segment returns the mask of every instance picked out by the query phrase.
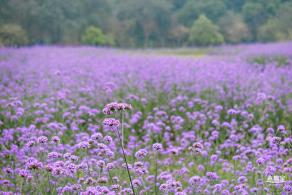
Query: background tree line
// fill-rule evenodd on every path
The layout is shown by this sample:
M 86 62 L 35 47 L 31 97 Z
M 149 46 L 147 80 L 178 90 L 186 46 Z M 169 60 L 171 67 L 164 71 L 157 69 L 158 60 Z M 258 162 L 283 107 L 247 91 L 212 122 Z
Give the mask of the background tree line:
M 0 45 L 50 44 L 81 44 L 104 45 L 123 47 L 167 47 L 215 45 L 225 43 L 233 43 L 263 41 L 274 41 L 292 39 L 292 0 L 286 0 L 25 0 L 0 0 Z

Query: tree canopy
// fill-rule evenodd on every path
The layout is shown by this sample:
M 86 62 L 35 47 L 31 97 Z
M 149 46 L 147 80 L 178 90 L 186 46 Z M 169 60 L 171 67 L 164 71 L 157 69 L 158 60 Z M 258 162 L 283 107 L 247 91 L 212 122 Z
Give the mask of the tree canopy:
M 198 19 L 196 20 L 191 28 L 189 36 L 189 40 L 190 44 L 194 45 L 203 46 L 215 45 L 222 44 L 224 41 L 224 39 L 222 35 L 220 34 L 219 29 L 216 25 L 212 23 L 212 21 L 208 19 L 205 15 L 200 15 Z
M 288 0 L 182 0 L 91 0 L 28 0 L 24 1 L 18 0 L 0 0 L 0 28 L 6 32 L 1 34 L 0 40 L 2 45 L 43 44 L 90 44 L 84 38 L 88 32 L 87 30 L 91 27 L 99 28 L 105 38 L 107 43 L 97 45 L 115 45 L 119 47 L 176 47 L 184 45 L 195 45 L 199 43 L 194 40 L 194 22 L 199 20 L 200 16 L 204 15 L 213 26 L 217 26 L 214 36 L 209 36 L 208 41 L 211 45 L 221 43 L 222 41 L 213 43 L 215 39 L 218 40 L 218 34 L 222 34 L 223 38 L 226 43 L 235 43 L 257 41 L 273 41 L 291 39 L 291 31 L 292 3 Z M 15 28 L 25 37 L 22 43 L 10 38 L 15 36 Z M 3 34 L 7 37 L 10 37 L 9 41 L 4 40 Z M 214 31 L 214 28 L 208 28 L 209 30 Z M 212 32 L 204 32 L 212 34 Z

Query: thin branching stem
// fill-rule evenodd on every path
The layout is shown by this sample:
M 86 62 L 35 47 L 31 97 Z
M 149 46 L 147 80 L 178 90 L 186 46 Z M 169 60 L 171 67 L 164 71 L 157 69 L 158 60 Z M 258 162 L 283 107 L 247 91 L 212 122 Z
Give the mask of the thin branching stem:
M 154 183 L 155 195 L 158 195 L 157 185 L 157 181 L 158 167 L 158 154 L 159 153 L 155 152 L 155 179 Z
M 128 164 L 126 156 L 122 142 L 121 133 L 120 135 L 119 129 L 117 132 L 118 136 L 122 151 L 124 160 L 126 164 L 126 167 L 127 171 L 131 186 L 133 193 L 135 195 L 135 192 L 134 187 L 132 181 L 131 175 L 130 173 Z
M 122 110 L 121 115 L 121 123 L 122 121 L 121 128 L 121 133 L 122 147 L 124 147 L 124 113 Z

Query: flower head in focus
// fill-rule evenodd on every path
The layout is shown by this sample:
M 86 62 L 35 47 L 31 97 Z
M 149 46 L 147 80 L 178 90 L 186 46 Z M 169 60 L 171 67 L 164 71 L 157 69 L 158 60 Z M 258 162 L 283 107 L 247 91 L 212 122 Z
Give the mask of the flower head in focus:
M 110 115 L 114 113 L 114 112 L 121 111 L 131 110 L 132 108 L 132 106 L 131 105 L 126 103 L 121 103 L 113 102 L 108 104 L 104 107 L 103 112 L 105 113 L 103 114 Z

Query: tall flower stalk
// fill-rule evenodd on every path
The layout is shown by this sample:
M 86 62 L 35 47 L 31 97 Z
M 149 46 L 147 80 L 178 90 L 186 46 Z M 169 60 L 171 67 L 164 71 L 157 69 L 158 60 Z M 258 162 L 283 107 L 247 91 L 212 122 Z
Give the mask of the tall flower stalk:
M 122 111 L 121 114 L 121 123 L 122 121 L 121 128 L 121 143 L 123 148 L 124 146 L 124 111 Z
M 158 159 L 158 155 L 159 154 L 155 153 L 155 195 L 156 195 L 158 194 L 157 189 L 157 182 L 158 168 L 158 161 L 157 163 Z
M 134 185 L 133 187 L 133 185 L 131 176 L 127 160 L 125 152 L 123 145 L 123 144 L 120 132 L 118 130 L 117 132 L 119 140 L 123 155 L 124 160 L 126 164 L 126 167 L 127 171 L 131 186 L 133 193 L 135 195 Z
M 116 112 L 121 112 L 121 128 L 119 128 L 120 126 L 120 122 L 117 120 L 112 118 L 106 119 L 104 121 L 104 125 L 106 126 L 114 129 L 117 135 L 122 151 L 124 162 L 125 162 L 128 175 L 131 187 L 134 195 L 135 195 L 135 191 L 131 176 L 129 168 L 128 163 L 125 152 L 124 143 L 124 112 L 127 110 L 131 110 L 132 108 L 132 106 L 128 104 L 124 103 L 118 103 L 114 102 L 109 104 L 108 104 L 104 107 L 103 112 L 108 115 L 110 115 Z
M 162 149 L 162 144 L 158 143 L 154 143 L 152 147 L 155 153 L 155 172 L 154 187 L 155 195 L 159 194 L 158 193 L 157 184 L 158 168 L 158 154 Z

